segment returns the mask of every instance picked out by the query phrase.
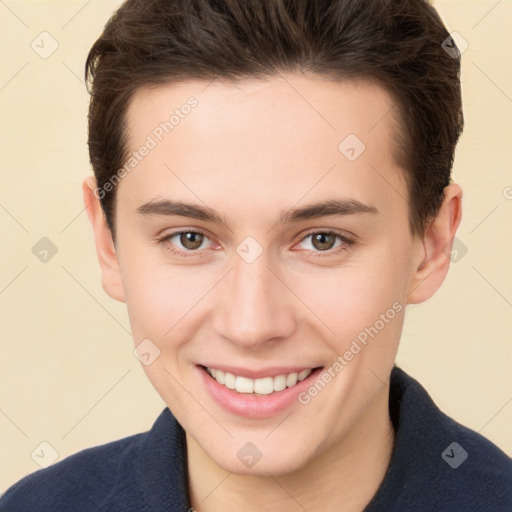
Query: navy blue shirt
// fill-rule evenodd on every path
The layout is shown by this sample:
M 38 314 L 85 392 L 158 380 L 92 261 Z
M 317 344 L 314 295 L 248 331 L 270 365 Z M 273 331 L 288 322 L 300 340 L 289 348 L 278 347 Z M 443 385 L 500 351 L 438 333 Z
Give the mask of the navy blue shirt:
M 389 410 L 396 434 L 395 443 L 389 467 L 378 490 L 363 512 L 512 512 L 512 459 L 485 438 L 455 422 L 440 411 L 424 389 L 403 371 L 395 367 L 391 373 Z M 9 489 L 0 499 L 0 512 L 187 512 L 191 507 L 188 494 L 185 432 L 167 407 L 160 415 L 149 432 L 138 434 L 104 445 L 84 450 L 51 466 L 28 475 Z

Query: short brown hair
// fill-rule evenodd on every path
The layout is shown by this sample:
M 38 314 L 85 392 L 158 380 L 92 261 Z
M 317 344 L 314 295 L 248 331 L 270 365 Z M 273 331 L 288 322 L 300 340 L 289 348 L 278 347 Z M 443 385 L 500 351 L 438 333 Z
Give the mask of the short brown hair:
M 460 84 L 460 53 L 446 52 L 442 45 L 450 36 L 435 9 L 424 0 L 126 0 L 114 14 L 89 52 L 85 74 L 91 95 L 89 111 L 89 149 L 90 159 L 100 190 L 123 165 L 127 154 L 125 124 L 126 111 L 132 96 L 139 87 L 195 79 L 212 80 L 219 77 L 234 81 L 252 77 L 266 78 L 288 71 L 299 71 L 336 80 L 371 79 L 384 86 L 394 99 L 399 112 L 401 141 L 398 162 L 404 170 L 408 188 L 410 233 L 423 235 L 428 222 L 438 211 L 443 199 L 443 190 L 449 183 L 455 148 L 463 127 L 463 119 Z M 115 241 L 115 186 L 99 198 L 108 224 Z

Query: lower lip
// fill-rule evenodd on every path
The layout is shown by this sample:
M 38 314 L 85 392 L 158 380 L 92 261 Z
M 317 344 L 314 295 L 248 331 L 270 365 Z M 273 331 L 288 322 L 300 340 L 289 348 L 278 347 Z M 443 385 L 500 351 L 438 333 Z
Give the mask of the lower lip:
M 271 416 L 281 412 L 290 407 L 296 401 L 299 394 L 307 389 L 323 368 L 316 368 L 308 377 L 289 388 L 267 395 L 260 395 L 245 393 L 239 393 L 220 384 L 208 374 L 205 368 L 201 366 L 196 366 L 207 390 L 217 403 L 230 412 L 242 416 L 250 418 L 263 418 Z

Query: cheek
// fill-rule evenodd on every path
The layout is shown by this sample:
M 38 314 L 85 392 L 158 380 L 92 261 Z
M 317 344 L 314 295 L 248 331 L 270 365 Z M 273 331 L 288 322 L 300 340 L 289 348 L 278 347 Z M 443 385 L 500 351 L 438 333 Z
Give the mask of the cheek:
M 318 274 L 314 278 L 301 280 L 297 288 L 297 293 L 318 317 L 334 330 L 352 325 L 358 325 L 374 320 L 397 300 L 401 301 L 403 287 L 394 274 L 390 269 L 377 270 L 357 268 L 340 269 Z
M 200 278 L 194 276 L 193 271 L 184 267 L 172 269 L 158 262 L 140 261 L 140 264 L 134 259 L 125 261 L 125 266 L 130 269 L 123 277 L 127 307 L 133 334 L 135 340 L 148 337 L 161 341 L 172 339 L 172 331 L 179 328 L 181 319 L 187 316 L 204 293 Z
M 171 269 L 155 262 L 151 264 L 146 263 L 139 266 L 133 258 L 125 263 L 130 272 L 124 276 L 125 296 L 134 345 L 137 346 L 145 340 L 150 340 L 158 349 L 151 348 L 152 352 L 157 350 L 158 356 L 148 365 L 142 365 L 143 372 L 166 403 L 173 403 L 175 410 L 187 409 L 186 396 L 177 382 L 187 378 L 185 372 L 189 371 L 184 363 L 187 359 L 186 347 L 193 334 L 192 322 L 195 306 L 204 293 L 198 279 L 183 269 Z
M 330 344 L 340 355 L 349 349 L 352 340 L 358 338 L 364 342 L 376 338 L 390 341 L 381 347 L 397 344 L 400 336 L 405 305 L 405 282 L 403 262 L 394 257 L 394 251 L 383 248 L 379 251 L 373 251 L 372 256 L 358 261 L 338 268 L 323 269 L 312 277 L 298 279 L 296 293 L 325 327 L 326 339 L 332 340 Z

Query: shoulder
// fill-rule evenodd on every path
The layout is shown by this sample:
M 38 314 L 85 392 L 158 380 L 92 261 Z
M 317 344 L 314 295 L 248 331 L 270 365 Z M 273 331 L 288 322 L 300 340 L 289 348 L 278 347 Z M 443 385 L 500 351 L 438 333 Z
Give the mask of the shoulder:
M 438 479 L 443 482 L 443 494 L 455 497 L 458 501 L 460 510 L 492 510 L 496 512 L 512 512 L 512 459 L 492 442 L 480 434 L 460 424 L 441 412 L 446 426 L 443 449 L 437 456 L 443 461 Z
M 29 512 L 71 510 L 76 509 L 77 502 L 85 509 L 95 510 L 99 503 L 106 501 L 111 490 L 118 489 L 132 477 L 131 473 L 148 433 L 141 433 L 99 446 L 83 450 L 62 460 L 45 469 L 38 470 L 28 475 L 7 490 L 0 500 L 0 512 Z
M 173 503 L 186 504 L 186 464 L 184 432 L 168 408 L 165 408 L 149 431 L 78 452 L 49 467 L 30 474 L 8 489 L 0 499 L 0 512 L 63 512 L 84 510 L 98 512 L 117 511 L 132 512 L 168 510 Z
M 409 510 L 408 506 L 417 505 L 410 510 L 434 510 L 438 512 L 475 511 L 492 510 L 496 512 L 512 512 L 512 459 L 484 436 L 462 425 L 442 412 L 436 405 L 425 389 L 415 380 L 396 367 L 391 376 L 390 413 L 394 418 L 396 433 L 396 445 L 389 470 L 388 491 L 396 491 L 401 487 L 400 496 L 404 510 Z M 423 503 L 423 508 L 417 506 L 419 502 Z

